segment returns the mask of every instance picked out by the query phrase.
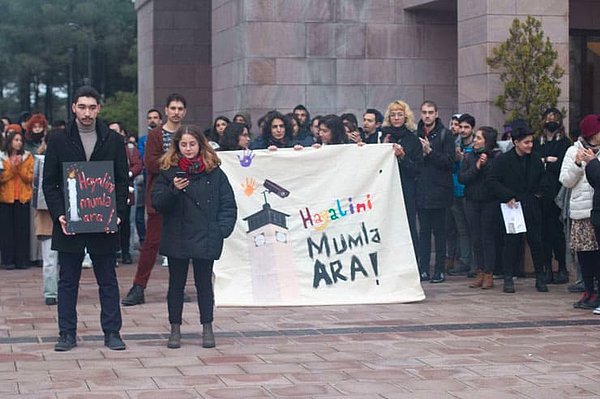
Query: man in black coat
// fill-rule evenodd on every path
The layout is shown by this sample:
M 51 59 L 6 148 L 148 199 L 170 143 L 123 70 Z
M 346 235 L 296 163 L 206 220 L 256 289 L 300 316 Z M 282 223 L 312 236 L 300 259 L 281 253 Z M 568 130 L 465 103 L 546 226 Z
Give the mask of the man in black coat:
M 64 162 L 113 161 L 114 167 L 117 219 L 118 224 L 122 221 L 125 210 L 128 191 L 128 168 L 123 138 L 96 119 L 101 107 L 99 103 L 100 95 L 93 87 L 83 86 L 76 91 L 72 108 L 75 118 L 65 132 L 59 132 L 50 135 L 45 159 L 43 186 L 44 194 L 53 222 L 52 249 L 58 251 L 60 270 L 58 286 L 58 313 L 59 337 L 55 347 L 55 351 L 68 351 L 77 345 L 76 339 L 77 319 L 76 305 L 83 258 L 86 247 L 91 257 L 98 286 L 101 306 L 101 323 L 105 338 L 105 345 L 114 350 L 126 349 L 119 335 L 122 323 L 119 301 L 119 289 L 115 271 L 116 261 L 115 255 L 119 248 L 119 233 L 98 233 L 72 234 L 67 232 L 67 222 L 65 214 L 65 205 L 62 170 Z
M 421 142 L 424 161 L 424 165 L 417 179 L 416 192 L 417 211 L 419 220 L 419 251 L 418 258 L 421 277 L 422 281 L 429 279 L 429 264 L 431 257 L 431 233 L 435 235 L 435 261 L 434 274 L 429 282 L 438 283 L 445 281 L 446 225 L 446 211 L 452 205 L 453 193 L 452 169 L 454 164 L 455 154 L 455 148 L 454 139 L 451 133 L 443 124 L 438 116 L 437 105 L 432 101 L 427 100 L 421 104 L 421 119 L 418 125 L 417 134 Z
M 532 152 L 534 136 L 526 121 L 519 119 L 512 122 L 512 138 L 514 145 L 512 149 L 498 157 L 492 168 L 489 178 L 490 190 L 500 202 L 507 203 L 509 207 L 516 207 L 516 202 L 520 202 L 525 220 L 527 232 L 516 234 L 504 234 L 503 262 L 504 270 L 504 284 L 503 291 L 510 294 L 515 292 L 513 279 L 514 265 L 518 263 L 518 257 L 520 253 L 520 244 L 525 234 L 530 248 L 536 275 L 536 289 L 540 292 L 548 292 L 543 269 L 544 263 L 542 245 L 542 219 L 540 199 L 544 190 L 541 183 L 544 170 L 540 155 Z

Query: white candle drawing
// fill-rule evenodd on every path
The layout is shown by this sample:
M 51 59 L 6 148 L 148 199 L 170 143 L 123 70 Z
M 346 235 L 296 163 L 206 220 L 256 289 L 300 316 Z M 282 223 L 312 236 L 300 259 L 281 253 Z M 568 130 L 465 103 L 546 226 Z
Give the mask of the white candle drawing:
M 73 222 L 77 222 L 81 220 L 78 212 L 77 201 L 77 189 L 75 176 L 75 172 L 72 168 L 69 172 L 67 180 L 67 186 L 69 205 L 69 220 Z

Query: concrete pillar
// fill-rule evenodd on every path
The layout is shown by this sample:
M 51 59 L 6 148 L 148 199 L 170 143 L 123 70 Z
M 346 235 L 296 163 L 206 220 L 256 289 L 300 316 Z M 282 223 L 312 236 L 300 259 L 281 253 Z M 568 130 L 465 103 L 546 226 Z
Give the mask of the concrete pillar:
M 140 135 L 146 132 L 145 118 L 148 108 L 164 109 L 164 101 L 169 94 L 175 92 L 182 94 L 187 99 L 187 115 L 184 122 L 208 126 L 212 118 L 211 31 L 211 0 L 137 0 L 135 6 L 138 16 L 138 77 L 140 128 Z

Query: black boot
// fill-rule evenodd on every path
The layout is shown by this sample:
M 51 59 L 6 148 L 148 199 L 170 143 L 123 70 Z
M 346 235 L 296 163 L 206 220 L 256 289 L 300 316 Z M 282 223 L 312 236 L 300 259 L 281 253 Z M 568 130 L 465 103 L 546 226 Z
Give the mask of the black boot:
M 515 293 L 515 291 L 514 282 L 512 277 L 505 277 L 504 280 L 503 292 L 506 293 Z
M 212 323 L 203 323 L 202 326 L 203 326 L 202 343 L 202 347 L 207 348 L 214 348 L 216 344 L 215 345 L 215 340 L 212 328 Z
M 134 284 L 130 290 L 125 298 L 123 298 L 121 302 L 123 306 L 132 306 L 141 304 L 145 303 L 144 292 L 144 288 L 139 285 Z
M 538 292 L 548 292 L 548 289 L 546 283 L 546 276 L 542 273 L 537 273 L 536 276 L 536 281 L 535 286 Z
M 554 284 L 565 284 L 569 282 L 568 273 L 565 269 L 559 269 L 559 271 L 556 277 L 553 281 Z
M 180 324 L 171 324 L 171 332 L 168 340 L 167 347 L 171 349 L 173 349 L 180 348 L 181 344 L 181 339 Z

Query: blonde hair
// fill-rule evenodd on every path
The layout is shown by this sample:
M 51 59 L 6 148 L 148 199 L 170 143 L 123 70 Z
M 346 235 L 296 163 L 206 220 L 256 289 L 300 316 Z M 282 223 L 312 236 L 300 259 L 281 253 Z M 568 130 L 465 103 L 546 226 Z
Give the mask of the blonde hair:
M 199 146 L 199 153 L 205 166 L 207 174 L 222 164 L 216 153 L 198 126 L 192 125 L 182 125 L 173 135 L 169 148 L 165 154 L 159 159 L 160 169 L 165 170 L 178 165 L 179 161 L 183 156 L 179 149 L 179 144 L 184 134 L 192 135 L 198 142 Z
M 414 115 L 412 111 L 407 103 L 401 100 L 397 100 L 392 102 L 388 105 L 384 116 L 384 120 L 382 126 L 387 127 L 391 126 L 390 117 L 390 113 L 393 108 L 400 108 L 405 115 L 405 124 L 409 130 L 416 130 L 416 125 Z

